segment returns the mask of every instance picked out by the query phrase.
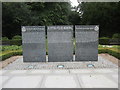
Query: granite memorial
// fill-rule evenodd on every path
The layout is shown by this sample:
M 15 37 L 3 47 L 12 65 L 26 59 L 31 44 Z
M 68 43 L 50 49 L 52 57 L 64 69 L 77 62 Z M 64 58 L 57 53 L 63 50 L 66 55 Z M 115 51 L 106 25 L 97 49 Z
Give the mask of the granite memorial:
M 45 27 L 43 26 L 22 26 L 22 37 L 23 51 L 23 61 L 26 62 L 41 62 L 46 61 L 46 46 L 45 39 L 46 41 L 45 36 Z
M 75 28 L 75 37 L 76 41 L 75 56 L 75 60 L 78 61 L 97 61 L 98 59 L 98 40 L 99 26 L 97 25 L 76 25 Z
M 48 44 L 48 61 L 51 62 L 57 62 L 72 61 L 73 59 L 73 40 L 72 42 L 73 34 L 73 26 L 68 26 L 70 25 L 66 26 L 68 25 L 64 25 L 62 26 L 48 26 L 47 32 Z

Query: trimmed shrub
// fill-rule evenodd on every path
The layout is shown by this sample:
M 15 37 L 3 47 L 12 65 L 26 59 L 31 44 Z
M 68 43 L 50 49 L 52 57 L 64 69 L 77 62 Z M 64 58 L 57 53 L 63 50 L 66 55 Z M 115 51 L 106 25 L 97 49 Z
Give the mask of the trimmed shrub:
M 13 51 L 18 50 L 22 50 L 22 46 L 13 45 L 11 46 L 0 46 L 0 47 L 2 50 L 0 51 Z
M 5 41 L 10 40 L 6 37 L 2 37 L 2 42 L 4 40 Z M 0 38 L 0 40 L 1 40 L 1 39 Z
M 98 49 L 98 53 L 100 54 L 101 53 L 107 53 L 107 49 Z
M 110 39 L 109 41 L 111 45 L 120 45 L 120 39 Z
M 112 39 L 120 39 L 120 34 L 119 33 L 115 33 L 114 35 L 113 33 Z
M 101 37 L 99 40 L 99 44 L 104 45 L 109 45 L 110 42 L 109 41 L 110 38 L 106 37 Z
M 10 40 L 10 45 L 18 45 L 18 46 L 22 45 L 22 40 L 20 39 L 14 39 Z
M 109 39 L 99 39 L 99 44 L 104 45 L 109 45 L 110 43 Z
M 100 39 L 111 39 L 108 37 L 100 37 Z
M 2 40 L 2 45 L 10 45 L 10 40 Z
M 120 52 L 115 51 L 108 49 L 107 52 L 109 54 L 119 59 L 120 59 Z
M 10 43 L 9 39 L 6 37 L 2 37 L 1 39 L 0 37 L 0 41 L 2 45 L 9 45 Z
M 108 49 L 98 49 L 99 51 L 98 50 L 99 55 L 101 53 L 107 53 L 119 59 L 120 59 L 120 52 L 113 50 L 106 48 Z
M 12 57 L 10 56 L 22 55 L 22 51 L 20 50 L 16 51 L 9 51 L 5 53 L 0 56 L 0 60 L 4 61 L 6 59 Z
M 14 39 L 10 40 L 2 40 L 2 45 L 18 45 L 18 46 L 22 45 L 22 40 L 20 39 Z
M 12 40 L 21 39 L 23 38 L 19 35 L 17 35 L 13 37 Z
M 11 41 L 10 39 L 10 45 L 22 45 L 22 37 L 18 35 L 14 36 L 12 39 Z

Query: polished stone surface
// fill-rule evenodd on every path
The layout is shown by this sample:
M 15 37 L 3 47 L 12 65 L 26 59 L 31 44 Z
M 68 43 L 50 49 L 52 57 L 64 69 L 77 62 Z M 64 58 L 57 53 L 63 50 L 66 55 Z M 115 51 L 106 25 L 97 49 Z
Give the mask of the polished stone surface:
M 73 44 L 72 40 L 73 36 L 73 27 L 71 26 L 48 26 L 47 32 L 48 44 L 48 61 L 51 62 L 57 62 L 72 61 L 73 59 Z
M 23 61 L 26 62 L 45 62 L 46 60 L 46 43 L 45 39 L 46 41 L 45 36 L 45 27 L 43 26 L 23 26 L 22 29 L 22 40 L 23 46 L 22 44 L 23 48 Z
M 99 27 L 94 25 L 76 25 L 75 28 L 75 37 L 76 41 L 75 56 L 76 54 L 75 58 L 75 61 L 97 61 L 98 59 L 98 33 Z

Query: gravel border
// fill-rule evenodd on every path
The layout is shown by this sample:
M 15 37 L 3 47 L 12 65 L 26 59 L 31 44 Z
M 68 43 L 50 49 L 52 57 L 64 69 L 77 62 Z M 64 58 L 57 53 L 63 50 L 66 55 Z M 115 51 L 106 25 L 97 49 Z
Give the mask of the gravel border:
M 19 58 L 23 56 L 13 56 L 3 61 L 0 61 L 0 69 L 4 68 L 9 65 L 9 64 L 14 62 L 15 61 Z
M 108 60 L 112 62 L 120 67 L 120 63 L 119 59 L 118 59 L 115 57 L 106 53 L 107 54 L 99 54 L 99 55 Z
M 108 54 L 99 54 L 98 57 L 98 61 L 89 61 L 79 62 L 81 61 L 77 62 L 79 61 L 67 62 L 23 62 L 23 57 L 21 56 L 14 56 L 6 60 L 5 60 L 4 64 L 5 63 L 3 70 L 29 70 L 44 69 L 79 69 L 90 68 L 94 68 L 92 69 L 97 68 L 118 68 L 117 61 L 118 63 L 118 59 L 117 59 L 114 57 Z M 61 68 L 58 68 L 58 65 L 62 65 L 65 67 Z M 92 64 L 93 66 L 88 67 L 89 64 Z M 7 62 L 7 66 L 6 64 Z

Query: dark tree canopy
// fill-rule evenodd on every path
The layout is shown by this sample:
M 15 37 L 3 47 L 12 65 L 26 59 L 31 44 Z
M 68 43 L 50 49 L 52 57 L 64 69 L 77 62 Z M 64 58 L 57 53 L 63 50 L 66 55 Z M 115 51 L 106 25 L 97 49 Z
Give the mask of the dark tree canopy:
M 7 3 L 2 3 L 2 35 L 7 37 L 10 38 L 11 38 L 16 35 L 21 35 L 21 26 L 32 25 L 36 25 L 34 26 L 41 25 L 46 25 L 44 26 L 52 25 L 76 25 L 80 24 L 91 25 L 95 24 L 100 25 L 100 37 L 113 37 L 111 36 L 115 33 L 119 33 L 120 27 L 120 2 L 105 2 L 107 3 L 94 2 L 82 3 L 77 7 L 71 7 L 70 3 L 64 2 L 30 2 L 24 3 L 26 2 L 13 3 L 5 2 Z M 73 11 L 70 9 L 74 8 L 75 10 Z
M 71 7 L 70 3 L 64 2 L 45 2 L 47 3 L 39 2 L 34 2 L 30 3 L 3 3 L 3 11 L 2 9 L 3 13 L 2 21 L 3 28 L 2 26 L 3 30 L 3 36 L 8 36 L 6 37 L 12 38 L 13 36 L 18 34 L 19 36 L 21 33 L 21 26 L 24 25 L 24 26 L 27 25 L 65 25 L 72 24 L 69 21 L 69 16 L 71 12 Z
M 93 24 L 91 25 L 98 24 L 100 27 L 100 36 L 105 37 L 103 36 L 108 37 L 113 37 L 111 36 L 115 33 L 119 33 L 120 27 L 120 2 L 101 2 L 103 3 L 97 2 L 90 2 L 92 3 L 88 2 L 90 3 L 83 3 L 79 5 L 80 11 L 80 12 L 84 13 L 82 15 L 81 24 L 89 25 Z

